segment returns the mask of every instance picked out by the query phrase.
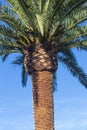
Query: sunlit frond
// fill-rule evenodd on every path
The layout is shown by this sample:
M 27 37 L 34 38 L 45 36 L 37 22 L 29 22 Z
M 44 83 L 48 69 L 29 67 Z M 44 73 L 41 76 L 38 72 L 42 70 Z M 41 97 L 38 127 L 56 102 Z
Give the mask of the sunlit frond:
M 28 22 L 28 18 L 24 12 L 22 7 L 20 5 L 18 0 L 13 1 L 15 0 L 7 0 L 7 1 L 10 5 L 11 6 L 13 11 L 17 14 L 26 27 L 30 26 L 29 25 Z
M 85 36 L 87 36 L 87 26 L 82 26 L 84 27 L 75 27 L 71 29 L 71 30 L 66 32 L 63 36 L 62 41 L 64 44 L 71 43 L 69 42 L 76 41 L 78 39 L 82 39 L 80 40 L 84 39 Z
M 86 20 L 87 20 L 87 8 L 82 8 L 84 9 L 80 9 L 72 11 L 72 13 L 70 13 L 70 15 L 65 19 L 64 24 L 64 25 L 66 29 L 65 31 L 72 29 L 74 27 L 80 23 Z
M 15 30 L 21 32 L 19 33 L 24 33 L 22 32 L 26 29 L 25 28 L 21 22 L 20 19 L 16 18 L 13 16 L 6 13 L 0 13 L 0 20 L 1 20 L 7 24 L 9 26 Z

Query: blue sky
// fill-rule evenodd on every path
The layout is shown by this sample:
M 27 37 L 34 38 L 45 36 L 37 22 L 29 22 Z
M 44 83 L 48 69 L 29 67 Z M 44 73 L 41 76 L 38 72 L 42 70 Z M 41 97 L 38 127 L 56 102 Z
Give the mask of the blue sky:
M 0 62 L 0 130 L 32 130 L 34 129 L 33 122 L 33 116 L 32 97 L 32 90 L 31 81 L 29 77 L 28 82 L 26 88 L 23 88 L 21 84 L 20 70 L 21 69 L 17 68 L 11 64 L 10 63 L 14 57 L 10 56 L 8 60 L 6 62 L 2 64 L 1 59 Z M 57 90 L 54 94 L 55 112 L 55 130 L 78 130 L 76 129 L 83 130 L 87 130 L 87 89 L 86 89 L 81 85 L 77 79 L 71 76 L 71 75 L 63 65 L 59 63 L 59 65 L 57 73 Z M 86 62 L 87 53 L 82 51 L 82 52 L 75 51 L 76 56 L 78 57 L 78 61 L 87 73 L 87 60 Z
M 30 77 L 29 77 L 26 88 L 23 88 L 21 84 L 21 81 L 20 68 L 17 68 L 11 64 L 10 63 L 14 57 L 12 57 L 10 56 L 8 60 L 4 63 L 1 62 L 1 58 L 0 61 L 0 130 L 32 130 L 34 129 L 33 122 L 33 115 L 32 96 L 32 87 Z M 54 106 L 55 114 L 55 130 L 87 130 L 87 89 L 86 89 L 81 85 L 77 79 L 71 76 L 71 75 L 63 65 L 59 63 L 59 65 L 57 73 L 57 90 L 54 94 L 54 100 L 55 108 Z M 87 74 L 87 53 L 82 51 L 75 51 L 76 57 L 78 58 L 78 62 L 84 69 Z

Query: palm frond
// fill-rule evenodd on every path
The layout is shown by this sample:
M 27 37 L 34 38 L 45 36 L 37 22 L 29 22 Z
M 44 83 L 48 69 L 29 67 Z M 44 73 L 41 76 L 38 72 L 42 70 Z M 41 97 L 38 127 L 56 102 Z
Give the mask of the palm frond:
M 8 59 L 9 54 L 10 53 L 3 55 L 2 58 L 2 62 L 6 61 L 7 57 Z
M 72 11 L 72 13 L 70 13 L 70 14 L 64 21 L 64 25 L 66 29 L 64 30 L 66 31 L 71 29 L 80 23 L 86 20 L 87 20 L 87 8 L 82 8 L 84 9 L 80 9 Z
M 4 25 L 0 25 L 0 36 L 4 36 L 9 37 L 15 39 L 20 36 L 20 33 L 15 30 L 11 29 L 11 28 Z
M 58 6 L 58 2 L 57 5 L 59 8 L 56 9 L 56 11 L 57 11 L 55 15 L 55 20 L 54 17 L 51 23 L 51 27 L 52 29 L 50 31 L 50 37 L 54 36 L 56 33 L 57 35 L 57 33 L 59 26 L 62 26 L 62 29 L 65 25 L 65 24 L 69 22 L 70 23 L 70 21 L 73 25 L 73 27 L 86 19 L 87 19 L 87 17 L 85 16 L 86 14 L 86 12 L 84 13 L 84 10 L 81 14 L 80 13 L 80 9 L 82 11 L 81 7 L 80 7 L 79 6 L 84 4 L 86 1 L 87 0 L 79 0 L 81 1 L 75 0 L 77 1 L 71 0 L 67 0 L 69 1 L 61 1 L 60 7 Z M 77 16 L 77 18 L 75 21 L 72 19 L 76 19 L 74 18 L 73 18 L 76 14 L 77 15 L 77 12 L 76 13 L 75 15 L 75 11 L 78 11 L 76 10 L 78 10 L 79 20 Z M 68 27 L 66 27 L 66 29 L 67 31 L 69 26 L 69 29 L 71 29 L 71 28 L 70 24 Z M 82 14 L 83 12 L 85 15 L 83 16 L 83 14 Z M 73 14 L 73 17 L 71 15 Z M 77 8 L 79 7 L 79 8 L 79 9 Z M 82 16 L 84 17 L 80 17 Z
M 21 52 L 21 50 L 22 46 L 18 45 L 14 40 L 8 38 L 2 37 L 0 37 L 0 55 L 3 55 L 11 53 Z
M 28 18 L 25 13 L 23 9 L 19 3 L 19 1 L 17 0 L 13 1 L 15 0 L 7 0 L 7 1 L 10 5 L 12 9 L 19 17 L 23 23 L 27 28 L 29 27 Z
M 44 3 L 43 14 L 44 12 L 46 16 L 49 8 L 50 5 L 51 7 L 50 2 L 50 0 L 46 0 L 45 5 Z
M 58 55 L 59 60 L 64 64 L 71 73 L 72 75 L 78 78 L 82 85 L 83 84 L 87 89 L 87 76 L 84 72 L 82 68 L 80 67 L 79 66 L 76 60 L 73 56 L 72 54 L 70 57 L 69 51 L 64 52 L 62 54 L 64 55 Z
M 20 53 L 20 51 L 18 50 L 7 48 L 0 47 L 0 56 L 1 56 L 12 53 Z
M 31 30 L 31 28 L 35 30 L 36 30 L 36 25 L 35 27 L 36 22 L 36 18 L 35 14 L 38 12 L 38 8 L 36 8 L 36 4 L 35 4 L 34 0 L 30 1 L 18 0 L 18 2 L 26 16 L 27 16 L 29 26 L 28 24 L 28 26 Z
M 22 56 L 17 56 L 16 58 L 12 63 L 12 64 L 17 65 L 21 67 L 21 78 L 23 87 L 26 86 L 27 81 L 28 77 L 28 73 L 25 71 L 24 62 L 24 55 L 20 55 Z
M 36 20 L 37 20 L 37 24 L 38 25 L 37 28 L 39 28 L 39 31 L 41 33 L 42 36 L 45 36 L 46 35 L 47 37 L 48 25 L 49 25 L 49 21 L 51 20 L 49 19 L 49 12 L 51 12 L 51 8 L 52 6 L 51 6 L 51 1 L 49 0 L 46 1 L 46 0 L 43 1 L 41 0 L 40 3 L 38 1 L 37 2 L 35 2 L 38 5 L 39 11 L 36 13 Z M 39 3 L 39 4 L 38 4 Z
M 71 48 L 75 48 L 87 51 L 87 40 L 81 40 L 83 41 L 79 40 L 77 41 L 69 43 L 71 44 L 66 45 L 65 49 L 66 48 L 69 48 L 67 49 Z
M 4 41 L 8 39 L 9 40 L 11 41 L 12 38 L 12 41 L 15 41 L 15 44 L 16 46 L 22 48 L 23 46 L 30 45 L 30 42 L 28 36 L 26 35 L 26 33 L 23 34 L 23 33 L 20 33 L 20 32 L 9 27 L 4 25 L 0 25 L 0 41 L 2 41 L 2 37 L 3 37 L 3 39 L 5 39 Z M 16 45 L 16 42 L 17 42 L 17 45 Z M 27 31 L 25 30 L 25 32 Z M 8 38 L 6 39 L 6 38 Z M 6 43 L 4 42 L 4 43 Z M 21 43 L 19 44 L 19 43 Z M 14 45 L 12 44 L 12 45 Z
M 22 77 L 22 83 L 23 87 L 26 86 L 28 75 L 28 74 L 25 70 L 24 66 L 22 66 L 22 73 L 21 71 L 22 75 L 21 73 Z
M 40 31 L 43 37 L 44 31 L 44 23 L 43 16 L 42 16 L 38 14 L 36 14 L 36 17 Z
M 18 65 L 23 65 L 24 60 L 24 56 L 22 54 L 21 56 L 17 56 L 16 58 L 12 63 L 12 64 L 16 65 L 20 66 Z
M 11 39 L 7 37 L 0 37 L 0 47 L 6 47 L 16 49 L 22 49 L 22 46 L 16 43 L 17 42 L 13 39 Z
M 2 20 L 4 22 L 13 29 L 20 32 L 21 33 L 22 31 L 22 34 L 24 29 L 25 31 L 25 29 L 23 25 L 20 20 L 20 19 L 13 17 L 13 16 L 1 13 L 0 16 L 0 20 Z
M 51 9 L 52 11 L 51 1 L 49 0 L 44 1 L 46 2 L 41 2 L 44 3 L 43 6 L 42 17 L 43 15 L 42 21 L 43 19 L 43 25 L 44 37 L 47 37 L 48 29 L 50 20 L 49 15 L 50 17 L 50 12 L 52 12 Z
M 57 31 L 57 36 L 53 37 L 53 39 L 52 40 L 56 42 L 58 45 L 57 44 L 58 48 L 64 49 L 71 48 L 83 48 L 84 45 L 84 49 L 86 47 L 87 37 L 86 39 L 87 35 L 87 26 L 86 25 L 84 26 L 77 26 L 66 32 L 65 33 L 61 32 L 61 29 L 58 33 Z
M 56 73 L 54 73 L 53 78 L 53 91 L 54 93 L 57 89 L 57 82 Z
M 87 1 L 85 0 L 68 0 L 68 4 L 66 0 L 65 2 L 64 7 L 64 12 L 63 19 L 67 17 L 73 10 L 80 8 L 81 10 L 81 6 Z
M 0 14 L 0 20 L 1 20 L 6 23 L 5 25 L 1 24 L 0 27 L 0 35 L 3 36 L 13 38 L 17 40 L 18 39 L 20 38 L 18 37 L 23 37 L 23 40 L 24 38 L 26 42 L 24 43 L 29 43 L 29 40 L 26 36 L 26 31 L 29 29 L 25 27 L 22 21 L 18 18 L 17 13 L 16 15 L 12 9 L 10 9 L 10 7 L 5 6 L 1 6 L 0 9 L 1 7 Z
M 28 27 L 29 31 L 30 29 L 35 31 L 33 32 L 36 33 L 36 34 L 40 32 L 43 33 L 41 32 L 41 28 L 42 27 L 37 25 L 41 25 L 40 21 L 42 21 L 41 18 L 43 17 L 39 18 L 41 17 L 37 18 L 37 15 L 39 15 L 39 9 L 37 5 L 37 2 L 33 0 L 31 1 L 17 0 L 15 1 L 11 0 L 13 1 L 9 0 L 8 0 L 11 5 L 15 5 L 13 6 L 15 7 L 12 6 L 13 11 L 14 10 L 18 10 L 16 11 L 15 11 L 18 15 L 21 20 L 23 19 L 24 20 L 25 18 L 25 21 L 27 17 L 27 22 L 25 22 L 25 24 L 28 23 L 27 29 Z M 37 28 L 39 27 L 39 29 Z M 16 5 L 18 6 L 15 6 Z
M 74 40 L 79 39 L 83 38 L 83 40 L 86 35 L 87 37 L 87 26 L 82 26 L 84 27 L 75 27 L 73 28 L 69 31 L 68 31 L 63 35 L 62 40 L 65 44 L 68 43 L 70 43 L 72 41 L 76 41 Z

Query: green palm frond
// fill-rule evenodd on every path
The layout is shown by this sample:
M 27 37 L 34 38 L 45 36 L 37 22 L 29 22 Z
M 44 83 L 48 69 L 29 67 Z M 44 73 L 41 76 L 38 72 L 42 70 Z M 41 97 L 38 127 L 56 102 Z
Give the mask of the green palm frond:
M 53 37 L 52 40 L 52 41 L 56 41 L 54 42 L 58 43 L 58 49 L 60 46 L 61 49 L 74 48 L 79 48 L 77 47 L 82 48 L 83 48 L 84 45 L 84 49 L 86 46 L 87 39 L 84 37 L 87 37 L 87 25 L 84 26 L 77 26 L 72 28 L 71 30 L 67 31 L 64 33 L 59 29 L 57 32 L 57 36 Z M 82 41 L 84 41 L 83 45 L 82 43 Z
M 13 39 L 12 39 L 5 37 L 0 37 L 0 47 L 6 47 L 15 49 L 19 48 L 17 49 L 21 49 L 23 47 L 21 45 L 17 44 L 15 40 Z
M 44 23 L 43 16 L 42 16 L 38 14 L 36 14 L 36 17 L 40 31 L 43 37 L 44 31 Z
M 0 55 L 6 55 L 4 54 L 15 53 L 13 52 L 17 53 L 15 52 L 20 52 L 20 49 L 23 47 L 15 43 L 15 41 L 11 39 L 3 37 L 0 37 Z
M 16 18 L 13 16 L 6 13 L 3 14 L 2 12 L 0 15 L 0 20 L 1 20 L 7 24 L 9 26 L 15 30 L 21 32 L 19 33 L 23 33 L 23 29 L 24 31 L 25 29 L 23 25 L 20 20 L 21 19 Z
M 50 18 L 52 10 L 52 5 L 51 7 L 52 1 L 48 0 L 43 0 L 45 1 L 41 0 L 39 4 L 37 4 L 39 9 L 38 13 L 36 13 L 36 18 L 40 32 L 42 36 L 46 36 L 45 35 L 47 36 L 48 27 L 49 27 Z M 36 3 L 38 3 L 37 1 Z
M 30 42 L 27 35 L 26 36 L 26 32 L 24 35 L 21 31 L 21 34 L 20 32 L 9 27 L 4 25 L 0 25 L 0 36 L 2 41 L 2 37 L 5 38 L 6 38 L 10 39 L 8 40 L 13 39 L 16 43 L 17 41 L 17 45 L 16 46 L 21 48 L 22 46 L 26 46 L 27 44 L 30 45 Z M 8 39 L 4 39 L 6 40 Z M 25 31 L 26 31 L 26 30 L 25 29 Z M 24 42 L 23 43 L 23 41 L 24 41 Z M 19 43 L 20 43 L 20 44 L 19 45 Z M 12 43 L 12 45 L 13 45 L 13 44 Z M 21 45 L 21 46 L 20 47 L 20 45 Z
M 15 13 L 16 13 L 23 23 L 26 28 L 27 26 L 27 29 L 31 30 L 30 29 L 35 31 L 33 32 L 37 34 L 38 31 L 39 33 L 38 25 L 38 21 L 36 19 L 36 15 L 38 12 L 38 8 L 37 10 L 36 5 L 34 1 L 30 1 L 18 0 L 13 1 L 15 0 L 7 0 L 10 4 Z
M 43 8 L 43 12 L 46 16 L 47 14 L 48 10 L 50 6 L 50 0 L 46 0 L 46 1 Z
M 30 28 L 34 29 L 35 32 L 37 26 L 35 25 L 37 25 L 36 20 L 36 15 L 34 15 L 38 12 L 38 8 L 36 8 L 36 4 L 35 4 L 34 0 L 30 1 L 18 0 L 19 5 L 21 6 L 23 11 L 27 17 L 28 21 L 28 28 Z M 14 1 L 14 3 L 15 3 L 15 2 Z
M 32 0 L 28 1 L 20 0 L 14 0 L 16 1 L 12 0 L 7 0 L 10 4 L 12 8 L 13 9 L 24 24 L 26 28 L 27 27 L 29 29 L 30 29 L 34 30 L 34 34 L 36 31 L 36 35 L 39 30 L 38 29 L 38 21 L 36 19 L 36 14 L 38 14 L 38 10 L 39 10 L 36 6 L 36 4 L 34 0 L 30 1 Z
M 62 38 L 62 42 L 65 44 L 70 42 L 74 40 L 75 42 L 76 39 L 80 39 L 85 37 L 83 36 L 87 36 L 87 26 L 82 26 L 84 27 L 75 27 L 71 29 L 71 30 L 66 32 L 63 36 Z
M 54 9 L 54 11 L 52 15 L 52 19 L 56 16 L 54 15 L 58 15 L 57 14 L 59 10 L 59 9 L 64 1 L 65 0 L 59 0 L 57 1 L 55 0 Z
M 41 14 L 43 11 L 43 0 L 40 0 L 39 5 L 39 9 Z
M 19 17 L 25 26 L 28 28 L 29 26 L 28 18 L 25 13 L 18 0 L 13 1 L 15 0 L 7 0 L 7 1 L 10 5 L 12 9 Z
M 65 6 L 61 9 L 63 9 L 64 16 L 63 14 L 63 19 L 67 17 L 73 10 L 80 8 L 81 10 L 81 6 L 86 2 L 87 2 L 86 0 L 78 0 L 80 1 L 76 0 L 67 0 L 69 1 L 65 1 L 64 4 L 61 5 Z
M 87 40 L 82 40 L 84 41 L 79 40 L 77 41 L 76 41 L 66 45 L 65 48 L 74 48 L 81 49 L 87 51 Z
M 48 24 L 47 26 L 49 19 L 46 17 L 48 17 L 47 13 L 48 15 L 48 10 L 51 10 L 49 9 L 50 1 L 50 0 L 45 1 L 47 0 L 41 1 L 43 0 L 41 0 L 39 5 L 40 13 L 39 11 L 36 15 L 36 17 L 39 27 L 40 31 L 42 35 L 42 36 L 45 35 L 46 31 L 47 33 Z
M 70 49 L 66 49 L 68 50 L 62 50 L 61 52 L 62 56 L 66 57 L 66 56 L 72 60 L 73 62 L 77 62 L 76 59 L 76 58 L 72 50 Z
M 65 19 L 64 23 L 65 29 L 66 27 L 65 31 L 72 29 L 74 27 L 80 23 L 86 20 L 87 20 L 87 6 L 86 8 L 75 10 L 71 12 L 69 16 Z
M 4 36 L 9 37 L 14 39 L 20 36 L 20 32 L 19 34 L 16 30 L 13 30 L 10 28 L 4 25 L 0 25 L 0 36 Z
M 60 4 L 58 2 L 56 3 L 55 1 L 56 5 L 55 7 L 54 5 L 54 9 L 56 10 L 53 10 L 54 14 L 52 18 L 51 16 L 52 20 L 53 21 L 49 20 L 51 21 L 50 26 L 51 24 L 50 37 L 55 35 L 57 33 L 59 26 L 63 25 L 62 27 L 65 26 L 65 21 L 66 23 L 67 19 L 68 16 L 70 21 L 70 18 L 73 18 L 68 15 L 72 15 L 71 14 L 75 9 L 78 10 L 76 9 L 80 10 L 78 9 L 82 10 L 81 9 L 80 5 L 84 5 L 82 4 L 86 2 L 86 0 L 79 0 L 81 1 L 75 0 L 76 1 L 72 0 L 64 1 L 61 0 L 60 2 L 59 0 Z M 80 20 L 82 21 L 81 18 Z M 80 21 L 77 23 L 78 24 Z M 74 24 L 76 24 L 75 22 Z M 64 22 L 64 25 L 63 24 Z
M 87 89 L 87 76 L 84 72 L 82 68 L 80 67 L 79 66 L 77 62 L 73 56 L 74 55 L 69 54 L 69 51 L 65 51 L 67 52 L 63 52 L 63 55 L 58 55 L 59 60 L 64 64 L 71 73 L 72 75 L 78 78 L 82 85 L 83 84 Z
M 0 47 L 0 56 L 12 53 L 19 53 L 21 51 L 18 50 L 7 48 Z

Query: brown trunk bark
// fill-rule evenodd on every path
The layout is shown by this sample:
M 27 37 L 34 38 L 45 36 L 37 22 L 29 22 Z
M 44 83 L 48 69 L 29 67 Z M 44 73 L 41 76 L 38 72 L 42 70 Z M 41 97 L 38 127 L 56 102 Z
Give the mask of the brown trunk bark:
M 34 120 L 35 130 L 54 130 L 54 111 L 53 96 L 53 73 L 48 71 L 38 71 L 34 72 L 31 76 L 32 78 L 33 94 L 33 100 L 34 116 Z

